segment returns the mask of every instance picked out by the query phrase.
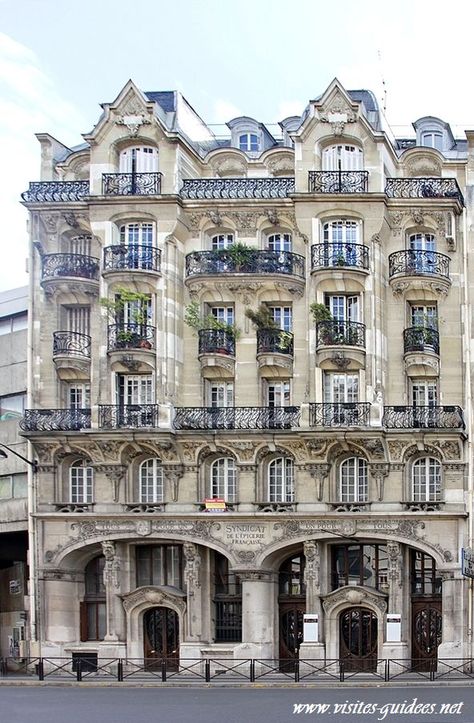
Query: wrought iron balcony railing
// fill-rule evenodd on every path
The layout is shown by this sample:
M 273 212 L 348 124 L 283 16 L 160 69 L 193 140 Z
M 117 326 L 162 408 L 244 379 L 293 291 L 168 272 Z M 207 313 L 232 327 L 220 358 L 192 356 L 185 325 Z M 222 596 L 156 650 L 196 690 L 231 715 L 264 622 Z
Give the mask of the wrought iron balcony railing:
M 309 405 L 310 409 L 310 426 L 341 427 L 358 426 L 368 426 L 370 417 L 370 403 L 364 402 L 348 402 L 346 403 L 313 403 Z
M 340 346 L 355 346 L 365 348 L 365 334 L 366 328 L 364 324 L 352 321 L 327 320 L 317 323 L 316 328 L 316 346 L 331 346 L 335 345 Z
M 430 352 L 439 355 L 439 333 L 437 329 L 429 327 L 415 327 L 406 328 L 403 333 L 404 339 L 404 353 L 417 352 Z
M 291 177 L 271 177 L 269 178 L 227 178 L 187 179 L 183 181 L 183 185 L 179 192 L 181 197 L 185 199 L 233 199 L 284 198 L 295 191 L 295 179 Z
M 272 353 L 278 353 L 293 356 L 294 348 L 294 338 L 293 333 L 278 329 L 257 329 L 257 354 Z
M 151 349 L 155 348 L 155 338 L 156 330 L 154 326 L 134 322 L 124 323 L 114 324 L 108 326 L 108 351 L 113 351 L 127 349 Z
M 462 193 L 455 178 L 419 177 L 421 178 L 387 178 L 385 189 L 385 194 L 390 198 L 454 198 L 464 205 L 464 201 Z
M 128 404 L 126 405 L 99 405 L 99 427 L 105 429 L 132 428 L 154 428 L 158 427 L 159 415 L 159 404 Z
M 444 277 L 449 279 L 449 268 L 450 258 L 443 254 L 434 251 L 409 249 L 395 252 L 389 255 L 389 278 L 401 275 L 434 275 Z
M 463 410 L 458 406 L 385 406 L 382 422 L 383 427 L 395 429 L 431 428 L 450 429 L 464 429 L 465 425 L 463 415 Z
M 91 428 L 91 412 L 90 408 L 71 408 L 69 409 L 25 409 L 23 418 L 20 422 L 20 428 L 25 431 L 74 431 Z
M 235 355 L 235 340 L 234 336 L 225 330 L 207 329 L 203 329 L 198 331 L 199 345 L 199 355 L 208 354 L 223 354 L 233 356 Z
M 176 408 L 176 413 L 174 421 L 174 428 L 180 430 L 191 429 L 195 430 L 216 429 L 288 429 L 299 426 L 300 411 L 299 407 L 291 406 L 287 407 L 186 407 Z
M 368 171 L 309 171 L 309 193 L 320 193 L 337 194 L 342 193 L 346 194 L 355 193 L 365 193 L 368 189 Z
M 235 258 L 231 250 L 216 250 L 192 252 L 186 256 L 186 277 L 200 274 L 204 275 L 237 273 L 254 274 L 277 274 L 292 275 L 304 278 L 305 272 L 304 256 L 287 251 L 279 251 L 246 249 L 245 257 Z
M 103 189 L 103 195 L 116 195 L 120 196 L 127 195 L 161 195 L 161 184 L 162 174 L 158 172 L 149 172 L 147 173 L 102 173 Z
M 73 331 L 57 331 L 53 333 L 53 357 L 58 356 L 66 356 L 90 358 L 91 354 L 91 336 Z
M 28 190 L 21 194 L 23 201 L 35 203 L 49 202 L 57 202 L 78 201 L 85 197 L 90 195 L 90 190 L 89 181 L 85 180 L 78 180 L 76 181 L 58 181 L 36 182 L 30 182 Z
M 127 270 L 138 270 L 159 272 L 161 264 L 161 250 L 149 246 L 132 244 L 134 245 L 115 245 L 104 248 L 104 260 L 103 267 L 104 271 L 116 270 L 118 271 Z
M 311 246 L 311 250 L 312 270 L 327 268 L 348 268 L 346 267 L 368 270 L 369 266 L 369 248 L 361 244 L 339 243 L 324 243 Z
M 99 280 L 99 259 L 87 255 L 67 253 L 59 253 L 55 254 L 42 255 L 42 281 L 54 278 L 71 277 L 94 280 Z

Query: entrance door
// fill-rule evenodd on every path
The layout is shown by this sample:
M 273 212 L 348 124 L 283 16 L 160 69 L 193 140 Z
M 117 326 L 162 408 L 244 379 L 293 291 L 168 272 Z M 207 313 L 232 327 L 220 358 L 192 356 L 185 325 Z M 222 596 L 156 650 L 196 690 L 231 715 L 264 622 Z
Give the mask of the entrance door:
M 344 660 L 345 671 L 354 671 L 375 670 L 377 662 L 377 637 L 378 623 L 376 615 L 370 610 L 359 606 L 345 610 L 340 617 L 340 658 Z
M 167 670 L 177 670 L 179 661 L 179 622 L 177 613 L 172 609 L 164 607 L 155 607 L 147 611 L 144 616 L 144 655 L 147 667 L 153 667 L 165 660 L 167 665 Z
M 292 603 L 280 603 L 279 610 L 279 647 L 280 667 L 283 672 L 292 672 L 294 669 L 294 661 L 298 659 L 300 646 L 303 641 L 303 615 L 306 609 L 305 602 L 296 602 Z
M 437 600 L 430 601 L 426 600 L 413 601 L 412 606 L 412 668 L 419 670 L 429 670 L 432 662 L 437 660 L 437 651 L 438 647 L 441 642 L 442 628 L 441 601 Z

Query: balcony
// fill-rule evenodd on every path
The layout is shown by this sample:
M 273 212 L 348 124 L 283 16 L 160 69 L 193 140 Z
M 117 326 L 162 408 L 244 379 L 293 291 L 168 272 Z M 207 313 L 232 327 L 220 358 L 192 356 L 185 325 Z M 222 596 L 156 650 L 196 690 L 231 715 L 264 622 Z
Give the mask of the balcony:
M 91 336 L 73 331 L 57 331 L 53 333 L 53 359 L 59 378 L 63 380 L 72 379 L 89 378 L 90 371 L 91 343 Z
M 292 375 L 294 347 L 294 338 L 292 333 L 284 330 L 269 328 L 257 329 L 257 360 L 261 376 L 265 377 L 269 376 L 274 377 L 280 376 L 287 377 Z
M 46 254 L 41 257 L 42 268 L 41 285 L 47 294 L 52 294 L 56 290 L 71 291 L 71 279 L 79 280 L 81 283 L 81 290 L 85 293 L 94 293 L 98 292 L 99 284 L 99 259 L 87 255 L 67 253 Z
M 385 193 L 388 198 L 411 199 L 415 198 L 420 199 L 434 199 L 443 198 L 454 199 L 464 206 L 464 200 L 461 191 L 455 178 L 441 178 L 422 177 L 418 178 L 388 178 L 386 182 Z
M 428 376 L 439 375 L 439 334 L 437 329 L 430 327 L 419 327 L 406 328 L 403 333 L 404 339 L 404 354 L 406 371 L 409 376 Z
M 369 248 L 361 244 L 337 243 L 324 243 L 311 246 L 311 271 L 318 271 L 330 269 L 331 271 L 348 269 L 358 271 L 367 272 L 369 269 Z
M 201 365 L 202 375 L 207 379 L 228 378 L 233 378 L 235 370 L 235 340 L 234 335 L 225 330 L 217 329 L 201 329 L 198 333 L 198 355 Z
M 186 407 L 176 408 L 176 412 L 173 426 L 177 430 L 240 429 L 289 429 L 299 426 L 300 411 L 299 407 L 290 406 L 288 407 Z
M 44 203 L 78 201 L 90 195 L 89 181 L 82 180 L 76 181 L 61 181 L 31 182 L 27 191 L 21 194 L 22 199 L 28 203 Z
M 155 347 L 155 341 L 156 331 L 155 327 L 137 322 L 124 323 L 114 324 L 108 326 L 108 352 L 120 351 L 134 349 L 142 351 L 152 351 Z
M 293 276 L 304 280 L 305 274 L 304 256 L 287 251 L 274 251 L 268 250 L 262 251 L 250 248 L 246 249 L 245 258 L 237 260 L 230 250 L 224 250 L 196 251 L 186 255 L 186 277 L 209 275 L 249 274 L 256 275 L 278 275 Z
M 124 196 L 137 196 L 160 195 L 162 174 L 158 172 L 151 172 L 149 173 L 108 173 L 102 174 L 103 195 Z
M 99 427 L 103 429 L 109 429 L 132 428 L 136 429 L 147 428 L 154 428 L 158 427 L 159 415 L 159 404 L 131 404 L 129 405 L 99 405 Z
M 90 408 L 74 408 L 70 409 L 25 409 L 24 416 L 19 425 L 23 431 L 41 431 L 45 432 L 54 431 L 76 431 L 84 429 L 89 429 L 91 426 L 91 412 Z
M 369 425 L 371 404 L 366 402 L 350 402 L 345 403 L 312 403 L 309 405 L 310 417 L 310 427 L 364 427 Z
M 161 251 L 150 246 L 138 245 L 115 245 L 104 248 L 103 271 L 103 275 L 110 274 L 115 272 L 128 274 L 129 271 L 151 272 L 154 275 L 160 273 L 161 267 Z
M 409 249 L 395 252 L 389 255 L 389 281 L 395 294 L 408 290 L 420 290 L 429 288 L 436 294 L 446 294 L 450 287 L 451 283 L 449 272 L 450 258 L 443 254 L 429 250 L 421 250 Z
M 341 321 L 332 319 L 322 321 L 316 324 L 316 346 L 317 362 L 321 368 L 327 369 L 346 367 L 352 364 L 352 368 L 363 368 L 365 364 L 365 338 L 366 328 L 364 324 L 352 321 Z M 340 348 L 345 347 L 343 352 Z
M 226 179 L 218 178 L 196 179 L 187 179 L 183 181 L 183 185 L 179 193 L 183 199 L 199 200 L 204 199 L 262 199 L 285 198 L 295 191 L 295 181 L 293 177 L 271 178 L 232 178 Z
M 382 422 L 382 426 L 388 429 L 430 429 L 434 428 L 443 429 L 464 429 L 465 427 L 462 408 L 458 406 L 385 406 Z
M 352 171 L 309 171 L 309 193 L 335 194 L 343 194 L 366 193 L 368 189 L 368 171 Z

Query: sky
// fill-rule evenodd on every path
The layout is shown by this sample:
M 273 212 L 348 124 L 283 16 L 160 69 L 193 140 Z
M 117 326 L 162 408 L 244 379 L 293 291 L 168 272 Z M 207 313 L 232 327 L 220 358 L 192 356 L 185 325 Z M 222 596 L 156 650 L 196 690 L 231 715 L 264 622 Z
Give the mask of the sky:
M 0 147 L 3 169 L 0 182 L 0 204 L 3 220 L 0 256 L 0 291 L 26 284 L 27 216 L 19 197 L 31 181 L 39 179 L 40 148 L 34 134 L 46 131 L 68 146 L 78 144 L 100 117 L 100 103 L 113 101 L 130 77 L 143 91 L 179 89 L 206 122 L 219 124 L 243 113 L 265 123 L 274 123 L 289 115 L 300 114 L 309 100 L 318 97 L 336 76 L 347 89 L 371 88 L 396 135 L 409 133 L 413 121 L 424 115 L 435 115 L 449 122 L 458 138 L 465 129 L 474 129 L 474 95 L 471 82 L 473 0 L 393 0 L 339 0 L 333 3 L 323 0 L 133 0 L 0 0 Z

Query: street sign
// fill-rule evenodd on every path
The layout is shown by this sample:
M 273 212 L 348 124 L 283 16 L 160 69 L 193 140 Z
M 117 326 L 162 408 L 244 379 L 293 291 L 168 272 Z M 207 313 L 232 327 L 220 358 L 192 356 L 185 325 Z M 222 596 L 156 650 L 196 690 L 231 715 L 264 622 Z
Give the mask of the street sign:
M 474 578 L 474 552 L 472 548 L 462 548 L 462 574 L 467 577 Z

